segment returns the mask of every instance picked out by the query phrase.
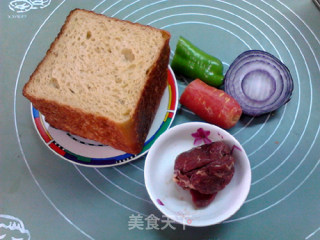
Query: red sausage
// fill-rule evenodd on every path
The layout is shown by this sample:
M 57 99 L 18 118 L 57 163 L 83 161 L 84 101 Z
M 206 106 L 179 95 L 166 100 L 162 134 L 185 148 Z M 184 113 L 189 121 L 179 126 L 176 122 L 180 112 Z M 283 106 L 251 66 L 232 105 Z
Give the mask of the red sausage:
M 198 79 L 196 79 L 187 86 L 180 99 L 180 103 L 189 109 L 201 118 L 206 121 L 226 129 L 233 127 L 238 121 L 242 113 L 242 110 L 238 102 L 232 97 L 223 91 L 208 85 L 202 81 Z

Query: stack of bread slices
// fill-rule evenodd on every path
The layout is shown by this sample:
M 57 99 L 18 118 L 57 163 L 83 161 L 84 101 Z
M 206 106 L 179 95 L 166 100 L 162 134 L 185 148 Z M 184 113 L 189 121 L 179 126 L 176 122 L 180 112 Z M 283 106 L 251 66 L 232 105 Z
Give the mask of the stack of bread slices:
M 108 17 L 94 12 L 75 8 L 68 16 L 60 32 L 51 45 L 45 56 L 33 73 L 23 89 L 23 95 L 31 101 L 34 107 L 44 115 L 47 122 L 54 127 L 82 137 L 97 141 L 128 153 L 138 154 L 142 149 L 162 96 L 167 84 L 167 72 L 170 50 L 169 46 L 170 34 L 166 31 L 139 24 Z

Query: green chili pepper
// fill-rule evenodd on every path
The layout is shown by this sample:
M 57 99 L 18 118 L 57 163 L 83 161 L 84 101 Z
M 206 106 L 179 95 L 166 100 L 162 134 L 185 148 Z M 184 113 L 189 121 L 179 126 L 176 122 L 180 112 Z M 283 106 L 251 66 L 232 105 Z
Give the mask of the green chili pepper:
M 219 87 L 223 82 L 224 77 L 223 74 L 223 65 L 219 59 L 206 53 L 195 46 L 189 41 L 182 37 L 180 37 L 178 41 L 173 59 L 171 63 L 171 66 L 173 70 L 182 74 L 187 77 L 194 79 L 198 78 L 212 86 Z

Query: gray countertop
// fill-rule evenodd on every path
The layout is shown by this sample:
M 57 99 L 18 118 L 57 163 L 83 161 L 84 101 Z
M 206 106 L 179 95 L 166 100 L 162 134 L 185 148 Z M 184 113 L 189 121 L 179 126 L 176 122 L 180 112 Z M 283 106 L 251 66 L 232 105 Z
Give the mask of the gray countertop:
M 0 236 L 28 239 L 222 239 L 300 239 L 313 240 L 320 239 L 320 167 L 320 136 L 320 12 L 311 0 L 267 0 L 263 1 L 247 0 L 151 1 L 145 0 L 71 1 L 0 1 L 0 78 Z M 209 227 L 195 228 L 174 224 L 166 226 L 166 219 L 152 203 L 146 191 L 143 177 L 144 157 L 120 166 L 105 168 L 89 168 L 75 165 L 62 159 L 47 148 L 35 130 L 32 120 L 29 103 L 21 94 L 22 88 L 59 31 L 68 13 L 75 8 L 89 9 L 106 15 L 163 28 L 171 33 L 171 59 L 178 37 L 182 35 L 204 50 L 221 59 L 226 70 L 233 60 L 242 52 L 249 49 L 263 49 L 280 58 L 289 68 L 294 80 L 295 88 L 290 102 L 275 112 L 258 118 L 243 116 L 236 126 L 229 130 L 241 143 L 248 154 L 252 169 L 252 186 L 246 202 L 236 214 L 221 224 Z M 179 107 L 172 125 L 200 119 Z M 151 227 L 147 217 L 153 215 L 159 217 L 158 230 Z M 180 95 L 185 87 L 183 80 L 177 75 L 177 84 Z

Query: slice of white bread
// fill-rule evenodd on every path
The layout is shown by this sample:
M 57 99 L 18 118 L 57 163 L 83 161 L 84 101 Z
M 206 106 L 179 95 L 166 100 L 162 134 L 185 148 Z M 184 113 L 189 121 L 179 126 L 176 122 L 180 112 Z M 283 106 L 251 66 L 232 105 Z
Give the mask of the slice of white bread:
M 24 87 L 23 94 L 44 115 L 47 122 L 54 127 L 64 130 L 76 135 L 106 144 L 129 153 L 138 154 L 142 149 L 162 96 L 167 84 L 167 72 L 170 50 L 169 46 L 170 34 L 166 31 L 139 24 L 108 17 L 94 12 L 80 9 L 71 11 L 58 35 Z

